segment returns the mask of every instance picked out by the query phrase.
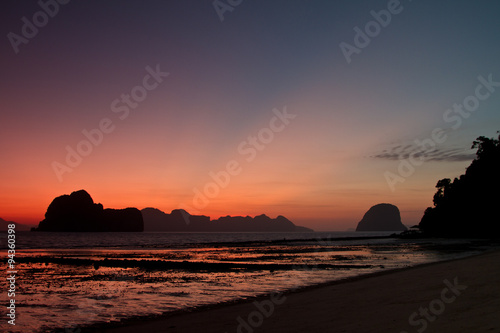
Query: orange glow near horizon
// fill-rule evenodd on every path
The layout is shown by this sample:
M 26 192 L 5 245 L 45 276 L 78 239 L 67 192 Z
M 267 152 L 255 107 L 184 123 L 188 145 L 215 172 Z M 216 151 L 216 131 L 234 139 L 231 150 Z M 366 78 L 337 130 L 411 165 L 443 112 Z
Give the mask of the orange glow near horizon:
M 215 86 L 211 78 L 199 77 L 185 68 L 161 66 L 173 73 L 124 120 L 110 110 L 110 102 L 142 81 L 144 67 L 142 63 L 125 75 L 122 68 L 102 69 L 89 85 L 70 89 L 64 76 L 49 85 L 41 87 L 27 79 L 32 97 L 19 100 L 20 92 L 14 90 L 14 85 L 7 87 L 5 107 L 9 111 L 2 134 L 8 139 L 0 141 L 4 162 L 0 166 L 0 218 L 36 225 L 43 218 L 47 207 L 55 197 L 83 189 L 106 208 L 155 207 L 167 213 L 182 207 L 192 214 L 204 214 L 214 219 L 228 215 L 283 215 L 297 224 L 319 230 L 342 230 L 353 228 L 371 206 L 380 203 L 390 203 L 399 207 L 404 224 L 418 223 L 426 207 L 431 205 L 437 179 L 459 176 L 470 162 L 425 163 L 392 193 L 383 177 L 386 171 L 396 172 L 398 161 L 370 158 L 374 151 L 387 144 L 422 137 L 422 132 L 435 126 L 435 113 L 441 118 L 442 110 L 423 115 L 409 111 L 431 109 L 433 104 L 450 105 L 449 101 L 410 101 L 393 91 L 396 84 L 385 74 L 381 78 L 374 67 L 347 69 L 339 65 L 341 80 L 331 73 L 324 75 L 331 62 L 314 65 L 307 77 L 298 79 L 285 89 L 278 86 L 271 96 L 263 93 L 266 82 L 260 77 L 248 92 L 244 86 L 232 91 L 235 75 L 249 75 L 252 70 L 241 67 L 237 58 L 219 68 L 220 80 Z M 110 119 L 113 127 L 81 162 L 58 176 L 53 168 L 53 163 L 67 164 L 67 147 L 74 149 L 86 138 L 81 131 L 97 129 L 103 118 Z M 242 169 L 202 205 L 196 203 L 195 190 L 204 191 L 207 184 L 215 183 L 210 174 L 224 171 L 232 160 Z M 274 108 L 282 112 L 286 109 L 292 117 L 276 130 L 268 131 L 276 125 Z M 265 142 L 257 149 L 249 141 L 262 132 Z M 108 85 L 101 83 L 122 75 L 127 77 Z M 363 80 L 349 76 L 353 69 Z M 181 56 L 171 62 L 184 63 Z M 193 91 L 192 82 L 200 83 Z M 41 75 L 40 82 L 48 77 Z
M 417 223 L 425 208 L 431 204 L 430 200 L 433 190 L 411 199 L 403 200 L 403 193 L 383 197 L 376 194 L 376 189 L 366 190 L 367 195 L 361 197 L 356 189 L 349 189 L 333 191 L 328 195 L 328 191 L 305 191 L 302 187 L 289 185 L 278 187 L 271 191 L 266 191 L 258 186 L 238 186 L 236 178 L 233 184 L 221 190 L 218 196 L 210 200 L 205 207 L 193 206 L 194 193 L 192 189 L 180 195 L 169 195 L 168 191 L 143 190 L 133 190 L 124 185 L 120 188 L 117 184 L 90 184 L 86 186 L 66 185 L 57 188 L 41 191 L 27 195 L 27 191 L 22 190 L 0 198 L 2 205 L 2 218 L 28 224 L 36 224 L 44 218 L 44 214 L 49 204 L 55 197 L 81 189 L 87 190 L 96 203 L 101 203 L 106 208 L 117 208 L 136 207 L 140 209 L 151 207 L 157 208 L 167 213 L 174 209 L 183 208 L 193 215 L 206 215 L 216 220 L 219 216 L 233 215 L 253 216 L 263 214 L 273 217 L 283 215 L 296 224 L 310 227 L 317 230 L 342 230 L 355 227 L 363 215 L 372 205 L 382 202 L 389 202 L 397 205 L 402 212 L 403 223 L 410 224 Z
M 295 223 L 318 230 L 342 230 L 353 228 L 371 206 L 385 201 L 400 207 L 404 224 L 417 224 L 426 207 L 432 205 L 432 197 L 437 179 L 456 176 L 448 168 L 438 168 L 436 164 L 427 163 L 393 193 L 389 189 L 383 176 L 385 170 L 394 170 L 398 162 L 367 159 L 366 155 L 375 142 L 379 142 L 378 133 L 368 133 L 346 142 L 342 123 L 335 128 L 338 132 L 331 133 L 331 128 L 314 126 L 313 120 L 299 111 L 307 108 L 297 99 L 295 108 L 287 107 L 289 112 L 297 115 L 283 131 L 274 133 L 274 139 L 261 150 L 255 150 L 255 156 L 240 154 L 239 145 L 266 128 L 274 115 L 272 106 L 258 120 L 245 124 L 229 141 L 224 138 L 221 125 L 208 117 L 188 125 L 171 128 L 173 140 L 169 137 L 158 140 L 165 128 L 153 126 L 145 133 L 133 129 L 132 123 L 116 123 L 115 132 L 104 136 L 103 143 L 93 148 L 93 152 L 71 171 L 63 174 L 63 181 L 59 182 L 52 167 L 54 160 L 64 164 L 66 144 L 73 147 L 82 139 L 80 125 L 75 125 L 73 134 L 62 141 L 53 135 L 43 144 L 35 138 L 19 140 L 16 145 L 32 153 L 24 153 L 20 150 L 9 151 L 9 160 L 19 168 L 13 168 L 6 164 L 0 166 L 0 172 L 11 176 L 3 180 L 0 201 L 0 218 L 24 223 L 35 224 L 43 219 L 47 207 L 55 197 L 82 189 L 86 190 L 97 203 L 102 203 L 105 208 L 154 207 L 168 213 L 174 209 L 185 208 L 189 213 L 207 215 L 213 219 L 228 215 L 283 215 Z M 203 193 L 208 183 L 216 184 L 210 173 L 226 173 L 227 164 L 235 160 L 241 172 L 229 177 L 228 186 L 217 186 L 217 193 L 202 205 L 196 203 L 195 188 Z M 322 123 L 332 123 L 330 114 L 325 113 Z M 454 166 L 455 173 L 464 169 L 465 162 Z M 92 128 L 98 120 L 83 128 Z M 220 147 L 217 151 L 213 152 L 213 147 Z

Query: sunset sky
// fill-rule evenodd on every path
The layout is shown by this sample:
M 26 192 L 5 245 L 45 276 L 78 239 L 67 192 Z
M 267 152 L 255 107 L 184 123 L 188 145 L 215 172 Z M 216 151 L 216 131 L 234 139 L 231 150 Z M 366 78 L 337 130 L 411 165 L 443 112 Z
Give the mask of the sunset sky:
M 71 1 L 63 5 L 52 0 L 32 1 L 7 0 L 0 3 L 1 112 L 0 117 L 0 217 L 24 223 L 38 223 L 54 197 L 81 189 L 87 190 L 95 200 L 108 208 L 155 207 L 167 212 L 177 208 L 217 218 L 222 215 L 284 215 L 297 224 L 320 230 L 342 230 L 353 228 L 371 206 L 383 202 L 398 205 L 405 225 L 418 223 L 426 207 L 431 205 L 437 179 L 460 176 L 475 156 L 470 143 L 479 135 L 493 137 L 500 128 L 500 1 L 398 1 L 232 0 L 233 6 L 221 0 L 217 11 L 212 0 L 153 1 Z M 437 144 L 422 155 L 415 140 Z

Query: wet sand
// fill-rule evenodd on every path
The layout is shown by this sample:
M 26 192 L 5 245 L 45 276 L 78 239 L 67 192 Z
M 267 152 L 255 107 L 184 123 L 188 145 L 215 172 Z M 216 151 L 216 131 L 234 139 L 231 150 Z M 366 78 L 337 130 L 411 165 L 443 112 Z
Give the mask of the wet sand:
M 268 295 L 250 301 L 227 305 L 221 305 L 180 313 L 175 313 L 161 318 L 144 321 L 131 321 L 122 327 L 82 330 L 82 332 L 107 332 L 111 333 L 150 332 L 237 332 L 241 333 L 260 332 L 403 332 L 491 332 L 500 333 L 500 251 L 494 251 L 462 259 L 430 264 L 399 270 L 379 273 L 292 292 L 281 295 Z

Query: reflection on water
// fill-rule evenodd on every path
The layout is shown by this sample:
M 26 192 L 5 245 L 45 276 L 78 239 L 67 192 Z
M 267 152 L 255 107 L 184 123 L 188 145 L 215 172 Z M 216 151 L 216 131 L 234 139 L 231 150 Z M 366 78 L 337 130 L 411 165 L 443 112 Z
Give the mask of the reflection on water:
M 14 329 L 4 321 L 0 323 L 0 329 L 14 332 L 51 331 L 56 328 L 73 328 L 87 324 L 116 321 L 133 316 L 160 314 L 174 310 L 254 296 L 259 294 L 286 290 L 383 270 L 402 267 L 469 254 L 474 250 L 469 247 L 464 251 L 442 251 L 433 244 L 384 239 L 373 241 L 341 241 L 331 242 L 305 241 L 282 244 L 266 243 L 249 243 L 224 246 L 201 245 L 163 249 L 73 249 L 27 250 L 17 253 L 19 261 L 17 265 L 18 273 L 16 300 L 18 317 Z M 2 293 L 2 303 L 6 302 L 6 295 Z

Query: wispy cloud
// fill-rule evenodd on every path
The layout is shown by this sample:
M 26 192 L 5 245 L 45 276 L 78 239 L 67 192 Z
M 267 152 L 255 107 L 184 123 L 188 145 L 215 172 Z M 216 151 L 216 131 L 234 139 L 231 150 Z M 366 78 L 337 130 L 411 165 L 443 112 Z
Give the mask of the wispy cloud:
M 372 158 L 390 160 L 399 160 L 413 158 L 421 159 L 426 161 L 445 162 L 455 162 L 470 161 L 475 158 L 475 152 L 470 149 L 447 147 L 440 148 L 440 147 L 427 148 L 427 149 L 421 147 L 414 144 L 397 144 L 386 148 L 381 151 L 370 156 Z

